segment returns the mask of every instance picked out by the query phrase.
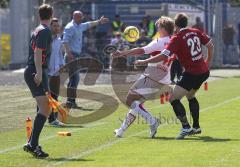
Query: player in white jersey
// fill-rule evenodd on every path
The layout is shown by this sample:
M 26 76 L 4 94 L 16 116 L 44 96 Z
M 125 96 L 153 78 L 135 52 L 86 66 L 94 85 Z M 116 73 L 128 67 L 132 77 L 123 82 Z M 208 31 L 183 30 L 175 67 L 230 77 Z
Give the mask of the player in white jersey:
M 146 100 L 154 98 L 154 96 L 162 94 L 166 92 L 172 93 L 172 88 L 169 84 L 171 83 L 170 76 L 171 61 L 174 59 L 170 58 L 168 60 L 163 62 L 155 63 L 148 64 L 148 66 L 143 73 L 130 89 L 127 96 L 126 103 L 130 110 L 127 114 L 120 128 L 115 130 L 116 137 L 122 137 L 125 130 L 133 123 L 136 118 L 137 114 L 143 117 L 150 126 L 150 138 L 154 138 L 158 128 L 159 124 L 158 120 L 154 117 L 147 111 L 144 108 L 142 104 Z M 170 36 L 173 34 L 174 28 L 174 23 L 172 19 L 168 17 L 161 17 L 156 21 L 156 26 L 161 36 L 158 39 L 154 40 L 146 46 L 141 48 L 135 48 L 130 50 L 124 51 L 117 51 L 112 54 L 113 57 L 128 56 L 137 56 L 145 54 L 150 54 L 148 55 L 154 56 L 160 53 L 164 48 L 164 46 L 168 44 L 170 40 Z

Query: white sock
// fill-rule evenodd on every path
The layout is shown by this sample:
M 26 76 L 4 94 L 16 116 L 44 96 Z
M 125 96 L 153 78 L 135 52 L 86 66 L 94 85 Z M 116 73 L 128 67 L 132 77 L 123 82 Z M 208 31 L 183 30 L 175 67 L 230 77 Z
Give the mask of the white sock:
M 134 122 L 136 118 L 137 112 L 133 111 L 135 110 L 130 110 L 127 114 L 120 128 L 124 131 Z
M 153 125 L 156 121 L 156 119 L 147 111 L 143 108 L 142 103 L 139 102 L 141 101 L 134 101 L 131 105 L 131 109 L 135 111 L 140 115 L 146 120 L 148 124 Z

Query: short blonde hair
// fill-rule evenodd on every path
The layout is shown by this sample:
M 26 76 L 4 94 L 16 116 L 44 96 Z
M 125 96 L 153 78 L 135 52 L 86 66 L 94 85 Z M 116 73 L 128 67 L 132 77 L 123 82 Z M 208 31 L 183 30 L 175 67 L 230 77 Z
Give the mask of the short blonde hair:
M 168 33 L 170 35 L 172 35 L 174 31 L 174 22 L 170 17 L 162 16 L 156 21 L 156 24 L 155 22 L 156 27 L 160 27 L 165 29 Z

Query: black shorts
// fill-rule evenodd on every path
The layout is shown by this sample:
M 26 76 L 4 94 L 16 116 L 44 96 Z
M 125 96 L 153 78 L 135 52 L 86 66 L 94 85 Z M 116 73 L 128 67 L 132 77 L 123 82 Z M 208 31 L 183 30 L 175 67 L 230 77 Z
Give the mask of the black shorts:
M 202 74 L 196 75 L 191 74 L 186 72 L 183 73 L 181 78 L 179 82 L 178 81 L 177 85 L 189 91 L 192 89 L 196 89 L 195 90 L 200 88 L 203 82 L 207 80 L 209 76 L 210 72 L 208 70 L 207 72 Z
M 44 96 L 46 91 L 48 91 L 48 80 L 47 69 L 45 68 L 42 69 L 42 81 L 40 85 L 38 87 L 36 84 L 34 80 L 34 74 L 36 74 L 36 69 L 34 65 L 28 65 L 25 70 L 24 73 L 24 77 L 25 81 L 27 84 L 31 92 L 33 97 L 40 96 Z

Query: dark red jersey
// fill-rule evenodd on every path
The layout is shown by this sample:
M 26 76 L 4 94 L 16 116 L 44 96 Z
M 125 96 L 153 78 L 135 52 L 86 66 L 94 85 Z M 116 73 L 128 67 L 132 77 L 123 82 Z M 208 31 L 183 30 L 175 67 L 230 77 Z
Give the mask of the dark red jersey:
M 198 29 L 190 28 L 185 28 L 183 29 L 171 38 L 170 42 L 165 48 L 162 52 L 165 56 L 170 56 L 174 53 L 176 55 L 180 63 L 184 68 L 186 73 L 187 72 L 193 74 L 201 74 L 206 72 L 209 70 L 203 58 L 202 49 L 202 45 L 205 45 L 211 40 L 210 37 L 205 34 L 199 30 Z

